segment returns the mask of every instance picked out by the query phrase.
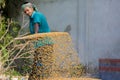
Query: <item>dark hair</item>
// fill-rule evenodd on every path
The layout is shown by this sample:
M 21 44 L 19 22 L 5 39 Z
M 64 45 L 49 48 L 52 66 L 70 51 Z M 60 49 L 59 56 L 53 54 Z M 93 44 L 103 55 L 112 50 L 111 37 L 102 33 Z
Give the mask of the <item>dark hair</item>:
M 26 4 L 30 2 L 25 2 L 21 5 Z

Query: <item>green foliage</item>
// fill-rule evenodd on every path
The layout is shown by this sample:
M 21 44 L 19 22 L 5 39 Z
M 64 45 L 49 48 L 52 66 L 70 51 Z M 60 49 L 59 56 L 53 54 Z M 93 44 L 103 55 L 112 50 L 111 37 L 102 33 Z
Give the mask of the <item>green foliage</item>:
M 20 74 L 24 75 L 29 72 L 31 68 L 30 69 L 31 62 L 32 62 L 30 58 L 25 58 L 31 56 L 29 50 L 31 49 L 26 49 L 26 47 L 22 49 L 21 48 L 25 46 L 26 41 L 18 41 L 14 39 L 19 35 L 18 33 L 20 32 L 21 28 L 21 27 L 18 22 L 14 21 L 10 19 L 7 18 L 13 18 L 13 19 L 17 17 L 19 13 L 21 6 L 21 4 L 26 0 L 0 0 L 0 66 L 2 65 L 4 67 L 4 70 L 3 69 L 3 68 L 1 69 L 0 70 L 0 73 L 4 73 L 2 72 L 1 71 L 5 71 L 6 71 L 7 75 L 8 73 L 15 76 L 16 75 L 20 75 Z M 30 48 L 29 46 L 28 48 Z
M 32 56 L 28 53 L 30 52 L 27 53 L 25 52 L 30 50 L 30 49 L 27 49 L 28 47 L 29 48 L 27 45 L 27 48 L 25 47 L 25 50 L 24 48 L 22 49 L 20 48 L 24 47 L 26 42 L 27 41 L 18 41 L 13 39 L 16 38 L 18 36 L 18 32 L 19 32 L 21 28 L 19 24 L 15 21 L 10 20 L 0 16 L 1 17 L 0 24 L 0 63 L 2 63 L 2 65 L 7 73 L 5 74 L 9 74 L 8 73 L 15 76 L 15 75 L 19 75 L 20 74 L 24 75 L 30 71 L 30 66 L 28 65 L 31 65 L 31 61 L 32 63 L 31 59 L 27 58 L 29 59 L 25 59 L 26 56 L 27 57 Z M 24 57 L 24 58 L 20 58 L 23 57 Z
M 7 50 L 8 49 L 4 49 L 3 48 L 2 53 L 1 57 L 2 55 L 2 60 L 0 61 L 8 60 L 9 56 L 9 54 Z
M 3 7 L 5 6 L 5 0 L 0 0 L 0 6 Z
M 0 32 L 0 48 L 2 53 L 1 55 L 3 56 L 2 60 L 8 60 L 9 57 L 9 52 L 7 48 L 8 46 L 11 47 L 11 44 L 9 44 L 14 39 L 15 36 L 17 36 L 17 32 L 19 31 L 20 27 L 16 26 L 17 25 L 19 24 L 14 23 L 6 20 L 5 18 L 2 17 L 2 19 L 0 23 L 0 29 L 1 29 L 1 32 Z M 15 30 L 14 28 L 16 28 Z M 11 31 L 12 31 L 12 32 Z M 13 34 L 14 34 L 14 35 Z M 9 44 L 9 45 L 8 44 Z
M 21 74 L 17 71 L 13 69 L 11 70 L 10 70 L 4 73 L 7 75 L 17 76 L 21 76 Z
M 32 59 L 28 58 L 22 58 L 15 60 L 15 62 L 13 63 L 17 64 L 15 68 L 13 68 L 22 74 L 20 75 L 25 75 L 31 72 Z M 24 57 L 22 56 L 27 57 L 31 55 L 29 54 L 27 55 L 23 56 L 25 55 L 21 56 Z
M 14 37 L 15 38 L 18 34 L 19 29 L 20 31 L 20 25 L 16 22 L 12 22 L 14 23 L 11 23 L 9 32 L 10 36 Z

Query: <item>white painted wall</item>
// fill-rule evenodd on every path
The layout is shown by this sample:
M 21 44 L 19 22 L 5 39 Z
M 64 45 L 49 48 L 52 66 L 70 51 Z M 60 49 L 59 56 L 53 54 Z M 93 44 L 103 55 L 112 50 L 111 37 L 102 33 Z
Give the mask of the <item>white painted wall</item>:
M 97 65 L 98 63 L 98 59 L 101 58 L 118 58 L 119 60 L 120 56 L 120 34 L 119 36 L 120 28 L 120 0 L 87 0 L 86 5 L 87 3 L 86 12 L 86 47 L 87 45 L 86 50 L 86 52 L 88 56 L 87 55 L 88 62 L 94 64 L 92 65 Z
M 38 6 L 39 10 L 45 14 L 47 18 L 49 24 L 52 30 L 57 31 L 64 31 L 69 24 L 71 26 L 70 33 L 72 37 L 74 45 L 77 50 L 79 54 L 81 62 L 85 64 L 89 64 L 95 67 L 96 66 L 98 66 L 98 59 L 101 58 L 120 58 L 120 38 L 119 34 L 120 30 L 120 0 L 36 0 L 32 0 L 34 4 L 35 3 Z M 31 0 L 27 0 L 30 1 L 32 1 Z

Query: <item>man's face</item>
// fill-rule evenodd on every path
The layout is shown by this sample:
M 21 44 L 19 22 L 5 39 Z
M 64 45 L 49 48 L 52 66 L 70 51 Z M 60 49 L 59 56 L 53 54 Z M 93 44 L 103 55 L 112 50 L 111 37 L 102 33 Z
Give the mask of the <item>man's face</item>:
M 33 12 L 34 11 L 32 7 L 25 7 L 24 12 L 26 15 L 31 16 Z

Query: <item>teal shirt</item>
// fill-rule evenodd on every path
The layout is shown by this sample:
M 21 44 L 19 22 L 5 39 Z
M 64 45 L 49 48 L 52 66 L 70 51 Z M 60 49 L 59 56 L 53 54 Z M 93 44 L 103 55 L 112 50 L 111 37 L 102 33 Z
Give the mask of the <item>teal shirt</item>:
M 39 24 L 39 29 L 38 33 L 43 33 L 50 32 L 50 29 L 45 16 L 41 13 L 36 11 L 35 10 L 32 14 L 32 16 L 30 18 L 30 24 L 29 25 L 30 33 L 33 34 L 35 33 L 35 29 L 34 24 L 37 23 Z
M 50 32 L 50 29 L 47 22 L 46 18 L 42 13 L 35 11 L 31 14 L 33 15 L 30 17 L 30 26 L 29 24 L 30 33 L 33 34 L 35 33 L 35 28 L 34 24 L 37 23 L 39 24 L 39 29 L 38 33 L 43 33 Z M 47 45 L 51 45 L 55 43 L 54 42 L 50 37 L 45 37 L 36 41 L 34 41 L 34 47 L 36 48 Z

